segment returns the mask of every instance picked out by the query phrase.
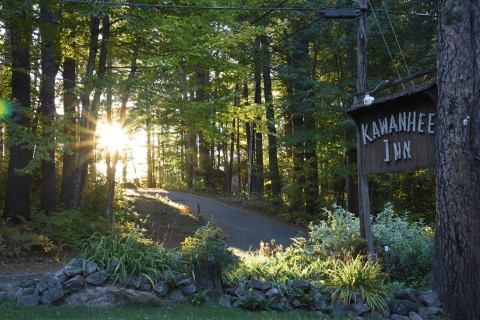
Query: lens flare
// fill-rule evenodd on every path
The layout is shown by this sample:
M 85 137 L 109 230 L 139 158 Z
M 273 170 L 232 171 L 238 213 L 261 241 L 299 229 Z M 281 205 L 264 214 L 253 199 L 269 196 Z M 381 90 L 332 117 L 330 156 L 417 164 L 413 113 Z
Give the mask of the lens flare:
M 118 152 L 122 152 L 128 142 L 128 135 L 121 126 L 117 123 L 113 123 L 102 128 L 100 128 L 99 137 L 99 141 L 101 146 L 106 149 L 111 153 Z
M 0 120 L 3 120 L 11 117 L 13 112 L 14 106 L 8 100 L 4 99 L 0 99 Z

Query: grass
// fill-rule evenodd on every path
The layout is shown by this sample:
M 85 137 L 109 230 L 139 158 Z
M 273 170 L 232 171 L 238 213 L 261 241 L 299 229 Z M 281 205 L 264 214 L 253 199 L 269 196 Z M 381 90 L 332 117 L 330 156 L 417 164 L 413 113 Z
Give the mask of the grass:
M 19 307 L 8 304 L 0 304 L 0 312 L 2 320 L 24 320 L 62 319 L 77 320 L 85 319 L 107 320 L 123 320 L 155 320 L 169 319 L 196 320 L 246 320 L 251 319 L 260 320 L 281 320 L 285 319 L 294 320 L 306 320 L 313 319 L 320 320 L 319 316 L 312 313 L 306 313 L 292 312 L 288 313 L 258 312 L 249 312 L 233 309 L 229 309 L 211 306 L 203 306 L 199 307 L 184 305 L 177 305 L 170 307 L 133 307 L 127 308 L 105 309 L 70 307 L 41 307 L 29 308 Z

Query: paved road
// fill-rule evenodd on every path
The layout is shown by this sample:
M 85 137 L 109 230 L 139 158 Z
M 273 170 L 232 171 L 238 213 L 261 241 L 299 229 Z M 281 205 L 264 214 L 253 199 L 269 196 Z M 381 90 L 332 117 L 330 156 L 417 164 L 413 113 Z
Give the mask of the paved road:
M 290 239 L 299 233 L 300 229 L 294 227 L 254 213 L 247 210 L 243 210 L 215 200 L 201 196 L 182 192 L 167 191 L 160 189 L 140 189 L 139 192 L 144 194 L 165 196 L 173 201 L 187 206 L 193 212 L 197 212 L 197 203 L 200 207 L 200 215 L 208 219 L 212 218 L 225 230 L 229 237 L 228 244 L 232 248 L 241 252 L 258 249 L 260 241 L 268 241 L 275 238 L 277 244 L 281 244 L 285 246 L 291 243 Z

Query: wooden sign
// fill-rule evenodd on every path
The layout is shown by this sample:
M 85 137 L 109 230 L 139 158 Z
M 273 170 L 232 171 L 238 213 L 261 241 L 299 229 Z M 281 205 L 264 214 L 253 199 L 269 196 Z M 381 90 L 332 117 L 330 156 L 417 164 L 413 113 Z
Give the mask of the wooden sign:
M 381 173 L 410 170 L 425 167 L 435 166 L 435 143 L 434 136 L 436 127 L 437 89 L 435 84 L 414 86 L 409 90 L 386 97 L 378 99 L 368 106 L 361 104 L 346 110 L 356 123 L 359 152 L 359 169 L 362 174 Z

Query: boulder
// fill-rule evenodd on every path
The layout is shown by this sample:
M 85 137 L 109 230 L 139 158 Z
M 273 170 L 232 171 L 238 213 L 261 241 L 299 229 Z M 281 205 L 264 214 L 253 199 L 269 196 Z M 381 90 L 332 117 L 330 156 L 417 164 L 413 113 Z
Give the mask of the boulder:
M 164 281 L 159 281 L 155 286 L 153 290 L 158 296 L 163 297 L 167 296 L 169 289 L 169 288 L 166 282 Z
M 125 280 L 127 285 L 128 286 L 135 289 L 140 289 L 142 284 L 142 279 L 139 277 L 135 276 L 131 276 Z
M 292 298 L 290 302 L 291 304 L 294 308 L 298 308 L 302 307 L 302 305 L 301 301 L 297 298 Z
M 432 317 L 442 315 L 443 311 L 441 308 L 437 307 L 419 307 L 418 310 L 418 314 L 423 317 Z
M 81 291 L 75 292 L 65 298 L 66 305 L 89 307 L 123 307 L 131 305 L 157 305 L 162 302 L 152 293 L 122 288 L 115 286 L 108 286 L 104 287 L 91 287 Z
M 254 289 L 256 290 L 265 291 L 270 289 L 271 287 L 271 285 L 257 279 L 253 279 L 249 281 L 249 286 Z
M 278 288 L 271 288 L 265 293 L 265 297 L 269 299 L 273 298 L 271 299 L 277 298 L 283 296 Z
M 331 317 L 336 318 L 343 318 L 348 316 L 348 314 L 344 304 L 341 302 L 335 302 L 337 303 L 333 304 L 333 309 L 331 313 Z
M 305 291 L 309 290 L 311 287 L 311 283 L 305 280 L 294 280 L 292 284 L 293 287 L 296 288 L 301 289 Z
M 392 314 L 390 317 L 391 320 L 409 320 L 409 317 L 407 316 L 402 315 L 398 314 Z
M 64 289 L 68 290 L 69 291 L 77 291 L 83 289 L 85 285 L 85 279 L 84 277 L 80 275 L 76 275 L 76 276 L 68 280 L 63 283 Z
M 392 314 L 397 314 L 401 315 L 408 316 L 410 312 L 417 312 L 418 310 L 418 305 L 415 303 L 409 300 L 391 299 L 388 304 L 389 309 Z
M 288 311 L 292 310 L 292 307 L 289 302 L 287 298 L 283 297 L 278 300 L 279 301 L 274 302 L 271 306 L 272 309 L 276 311 Z
M 262 291 L 256 290 L 254 290 L 253 293 L 253 300 L 257 303 L 261 304 L 262 303 L 266 300 L 266 298 Z
M 195 284 L 188 284 L 190 285 L 182 286 L 181 288 L 182 292 L 186 295 L 188 296 L 194 294 L 196 292 L 197 288 Z
M 23 295 L 16 298 L 16 304 L 20 306 L 28 307 L 37 306 L 39 303 L 39 299 L 37 295 L 35 294 L 30 294 L 28 295 Z
M 437 294 L 432 290 L 428 290 L 428 291 L 423 292 L 419 295 L 419 299 L 425 306 L 430 307 L 440 307 L 440 305 L 441 305 Z
M 43 304 L 48 305 L 58 301 L 64 296 L 64 292 L 63 287 L 60 281 L 53 275 L 47 275 L 41 279 L 37 286 L 35 290 L 35 294 L 39 297 L 39 301 Z
M 84 272 L 84 276 L 87 277 L 92 274 L 98 271 L 98 265 L 94 262 L 90 260 L 85 263 L 83 271 Z
M 80 258 L 73 258 L 64 266 L 67 267 L 76 267 L 81 268 L 83 267 L 84 259 Z
M 231 308 L 232 306 L 230 299 L 227 295 L 222 295 L 224 296 L 221 296 L 218 302 L 219 305 L 226 308 Z
M 71 266 L 67 266 L 63 268 L 63 273 L 67 278 L 74 277 L 74 276 L 82 274 L 83 270 L 81 267 Z
M 394 298 L 396 299 L 405 300 L 409 300 L 413 302 L 418 303 L 418 299 L 417 299 L 414 291 L 413 290 L 403 289 L 396 289 L 393 293 Z
M 143 276 L 141 277 L 141 281 L 142 281 L 139 289 L 143 291 L 149 291 L 153 288 L 152 287 L 150 280 L 147 277 Z
M 108 262 L 107 267 L 107 273 L 111 274 L 114 273 L 119 265 L 119 264 L 116 260 L 112 260 Z
M 409 320 L 423 320 L 423 319 L 418 313 L 414 312 L 410 312 L 409 315 Z
M 313 296 L 313 305 L 316 310 L 321 310 L 325 308 L 326 304 L 325 300 L 323 296 L 320 292 L 315 292 Z
M 244 286 L 245 285 L 241 284 L 236 287 L 238 288 L 235 288 L 234 293 L 236 296 L 241 297 L 242 297 L 246 295 L 246 291 Z
M 108 278 L 108 276 L 105 270 L 101 270 L 91 274 L 87 277 L 85 279 L 86 282 L 91 285 L 95 286 L 99 286 L 103 284 Z
M 176 303 L 183 303 L 188 301 L 188 299 L 183 293 L 180 289 L 176 289 L 172 291 L 170 295 L 170 300 Z
M 6 292 L 3 291 L 1 292 L 0 293 L 0 302 L 6 301 L 9 300 L 10 297 L 9 296 L 8 292 L 4 291 Z
M 33 288 L 18 288 L 14 293 L 14 297 L 15 299 L 19 297 L 24 296 L 31 295 L 35 293 L 35 289 Z
M 362 317 L 367 315 L 371 310 L 369 306 L 367 304 L 363 303 L 355 303 L 351 305 L 350 306 L 350 310 L 354 312 L 357 315 Z

